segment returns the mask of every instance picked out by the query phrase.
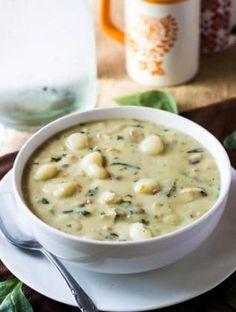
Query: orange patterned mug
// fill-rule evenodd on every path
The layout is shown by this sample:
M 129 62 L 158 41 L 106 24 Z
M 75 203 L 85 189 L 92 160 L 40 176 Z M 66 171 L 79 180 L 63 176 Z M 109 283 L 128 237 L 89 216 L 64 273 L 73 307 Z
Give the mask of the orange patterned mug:
M 126 66 L 129 76 L 135 81 L 143 84 L 161 86 L 175 85 L 183 83 L 189 80 L 195 76 L 198 70 L 199 64 L 199 40 L 200 0 L 125 0 L 125 32 L 123 32 L 114 25 L 110 16 L 110 0 L 102 0 L 101 7 L 101 22 L 105 32 L 119 42 L 125 44 L 126 50 Z

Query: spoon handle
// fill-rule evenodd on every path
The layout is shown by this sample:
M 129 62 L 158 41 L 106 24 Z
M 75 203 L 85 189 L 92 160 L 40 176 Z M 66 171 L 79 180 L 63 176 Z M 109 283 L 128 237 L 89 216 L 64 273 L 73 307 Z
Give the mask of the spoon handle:
M 71 291 L 71 292 L 75 299 L 81 311 L 82 312 L 98 312 L 98 310 L 92 300 L 79 285 L 62 263 L 59 259 L 52 254 L 43 247 L 42 246 L 41 251 L 48 259 L 60 273 L 69 287 Z

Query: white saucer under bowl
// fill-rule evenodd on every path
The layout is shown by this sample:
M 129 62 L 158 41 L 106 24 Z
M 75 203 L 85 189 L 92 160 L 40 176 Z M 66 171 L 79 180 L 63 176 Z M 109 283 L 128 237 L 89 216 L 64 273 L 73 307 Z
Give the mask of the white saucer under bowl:
M 211 289 L 223 281 L 236 270 L 236 178 L 234 177 L 226 210 L 219 224 L 213 234 L 194 252 L 180 261 L 174 264 L 164 268 L 146 273 L 127 275 L 115 275 L 94 273 L 79 269 L 74 265 L 67 266 L 70 271 L 92 298 L 100 310 L 113 312 L 117 311 L 134 312 L 150 310 L 168 306 L 188 300 L 201 294 Z M 33 289 L 46 296 L 60 302 L 71 305 L 75 305 L 74 301 L 64 282 L 58 274 L 44 257 L 36 253 L 30 253 L 24 252 L 12 246 L 0 238 L 0 257 L 3 262 L 13 274 Z M 6 216 L 14 216 L 15 207 L 14 200 L 7 201 L 2 193 L 12 193 L 11 175 L 10 171 L 3 179 L 0 184 L 0 199 L 1 203 L 0 212 Z

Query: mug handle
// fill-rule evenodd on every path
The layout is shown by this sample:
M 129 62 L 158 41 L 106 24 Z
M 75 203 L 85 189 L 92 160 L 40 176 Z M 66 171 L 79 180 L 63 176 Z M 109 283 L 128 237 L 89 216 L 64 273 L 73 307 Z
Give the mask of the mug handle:
M 115 40 L 122 44 L 126 43 L 125 42 L 125 36 L 124 32 L 117 28 L 114 24 L 111 18 L 111 1 L 109 0 L 101 0 L 101 4 L 100 19 L 101 25 L 105 33 L 107 34 Z

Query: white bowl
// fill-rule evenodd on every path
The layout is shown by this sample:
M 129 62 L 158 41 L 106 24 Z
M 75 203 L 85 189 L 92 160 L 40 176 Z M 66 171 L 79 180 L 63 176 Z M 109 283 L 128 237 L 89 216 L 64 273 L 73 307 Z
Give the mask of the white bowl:
M 228 157 L 224 149 L 217 139 L 205 129 L 193 122 L 177 115 L 160 110 L 141 107 L 112 107 L 114 108 L 98 109 L 74 114 L 57 120 L 44 127 L 39 131 L 23 146 L 16 159 L 13 171 L 13 182 L 14 192 L 18 205 L 19 217 L 23 219 L 25 226 L 40 243 L 55 255 L 65 260 L 77 263 L 89 270 L 108 273 L 134 273 L 147 271 L 162 267 L 175 262 L 183 257 L 198 247 L 212 232 L 216 226 L 224 210 L 226 203 L 231 180 L 231 169 Z M 81 238 L 60 231 L 46 224 L 30 211 L 23 199 L 22 192 L 22 176 L 25 164 L 36 148 L 52 136 L 57 133 L 72 126 L 82 123 L 111 118 L 132 118 L 144 120 L 177 129 L 188 134 L 198 141 L 207 148 L 214 157 L 220 171 L 221 183 L 221 187 L 219 196 L 216 202 L 209 211 L 200 218 L 188 225 L 173 232 L 157 237 L 141 241 L 127 241 L 123 242 L 105 241 L 99 241 Z

